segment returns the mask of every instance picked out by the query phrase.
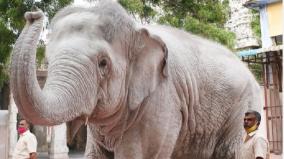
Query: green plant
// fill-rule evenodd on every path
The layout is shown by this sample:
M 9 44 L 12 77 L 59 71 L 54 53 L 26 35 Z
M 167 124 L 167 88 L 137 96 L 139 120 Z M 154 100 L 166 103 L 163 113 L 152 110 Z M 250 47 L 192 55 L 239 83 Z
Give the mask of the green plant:
M 263 79 L 262 74 L 263 74 L 262 65 L 258 63 L 251 63 L 250 65 L 249 63 L 249 68 L 254 75 L 256 79 L 259 83 L 263 83 Z
M 252 19 L 250 25 L 254 35 L 257 39 L 259 44 L 261 44 L 260 39 L 261 39 L 261 35 L 260 20 L 260 16 L 258 11 L 252 10 Z

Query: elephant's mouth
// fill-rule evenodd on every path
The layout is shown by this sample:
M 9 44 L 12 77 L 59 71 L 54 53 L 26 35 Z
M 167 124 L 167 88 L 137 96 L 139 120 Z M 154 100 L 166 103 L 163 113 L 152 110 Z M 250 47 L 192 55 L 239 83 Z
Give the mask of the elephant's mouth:
M 120 110 L 116 112 L 112 115 L 104 118 L 99 118 L 99 117 L 95 115 L 95 111 L 93 111 L 91 115 L 82 115 L 78 117 L 71 121 L 71 128 L 72 126 L 71 135 L 71 139 L 73 139 L 79 130 L 83 125 L 86 126 L 90 123 L 94 123 L 98 129 L 97 131 L 101 134 L 99 135 L 108 136 L 112 136 L 119 133 L 122 129 L 121 128 L 122 124 L 119 124 L 121 120 L 122 115 L 124 110 L 122 109 L 118 109 Z
M 89 122 L 94 120 L 94 119 L 91 114 L 91 117 L 90 117 L 86 115 L 82 115 L 80 116 L 75 119 L 71 121 L 71 128 L 72 126 L 71 133 L 71 139 L 72 141 L 79 130 L 83 125 L 86 126 L 87 126 Z

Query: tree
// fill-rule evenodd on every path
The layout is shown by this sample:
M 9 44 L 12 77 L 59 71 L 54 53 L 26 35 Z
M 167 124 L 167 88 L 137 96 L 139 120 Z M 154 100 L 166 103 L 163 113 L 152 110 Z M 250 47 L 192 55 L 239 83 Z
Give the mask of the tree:
M 25 22 L 23 16 L 26 11 L 30 11 L 33 6 L 38 6 L 36 7 L 41 8 L 49 19 L 53 17 L 56 12 L 61 8 L 71 3 L 73 0 L 58 0 L 60 1 L 52 0 L 43 0 L 39 1 L 31 0 L 0 0 L 0 57 L 0 91 L 4 84 L 8 82 L 8 72 L 9 58 L 11 53 L 12 47 L 24 26 Z M 37 57 L 40 62 L 43 56 L 43 52 L 44 46 L 41 45 L 38 50 Z
M 233 48 L 234 44 L 235 37 L 234 33 L 228 31 L 224 28 L 224 24 L 227 20 L 229 11 L 228 0 L 201 0 L 197 1 L 191 0 L 119 0 L 119 3 L 127 9 L 132 14 L 137 16 L 143 21 L 147 23 L 153 20 L 161 24 L 167 24 L 175 27 L 184 29 L 185 30 L 208 38 L 218 42 L 225 45 L 231 49 Z
M 0 19 L 0 55 L 0 89 L 1 89 L 4 83 L 4 82 L 8 80 L 8 71 L 7 73 L 8 64 L 9 54 L 11 50 L 11 45 L 14 41 L 15 37 L 14 33 L 5 26 L 5 24 L 1 18 Z

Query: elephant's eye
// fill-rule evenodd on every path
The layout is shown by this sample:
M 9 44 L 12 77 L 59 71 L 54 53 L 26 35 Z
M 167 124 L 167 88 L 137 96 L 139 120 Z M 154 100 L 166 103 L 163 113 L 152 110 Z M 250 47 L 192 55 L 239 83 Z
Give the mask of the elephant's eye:
M 111 64 L 110 60 L 106 57 L 101 57 L 98 62 L 98 65 L 99 71 L 102 76 L 102 77 L 106 77 L 109 73 Z
M 99 66 L 100 68 L 104 68 L 107 64 L 107 60 L 106 59 L 102 59 L 99 63 Z

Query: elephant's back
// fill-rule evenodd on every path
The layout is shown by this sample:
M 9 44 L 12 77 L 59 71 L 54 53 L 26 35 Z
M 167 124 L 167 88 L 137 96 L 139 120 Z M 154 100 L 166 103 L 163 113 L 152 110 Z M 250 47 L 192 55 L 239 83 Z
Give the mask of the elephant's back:
M 170 66 L 174 63 L 179 63 L 183 67 L 192 66 L 196 66 L 204 60 L 209 59 L 214 59 L 209 62 L 213 64 L 216 63 L 229 62 L 233 61 L 240 64 L 238 59 L 230 50 L 218 43 L 190 33 L 180 29 L 174 28 L 167 26 L 146 26 L 150 33 L 157 35 L 163 40 L 166 45 L 168 49 L 168 61 Z
M 223 77 L 227 77 L 226 82 L 234 83 L 238 83 L 248 81 L 252 82 L 255 81 L 253 76 L 244 64 L 240 60 L 235 54 L 225 47 L 217 43 L 178 29 L 167 26 L 147 26 L 150 32 L 151 33 L 159 36 L 163 40 L 166 45 L 168 49 L 168 56 L 167 60 L 168 66 L 169 71 L 176 72 L 189 72 L 199 79 L 206 78 L 218 78 L 222 75 Z
M 235 56 L 225 47 L 218 43 L 202 37 L 198 36 L 186 31 L 168 26 L 158 25 L 154 26 L 146 26 L 150 33 L 157 35 L 164 41 L 168 48 L 170 54 L 173 53 L 181 55 L 186 54 L 190 54 L 199 55 L 203 54 L 207 55 L 214 54 L 216 57 L 216 54 L 224 56 L 228 56 L 231 58 L 235 58 Z M 218 52 L 214 52 L 214 50 L 218 50 L 220 51 Z M 203 48 L 208 51 L 202 51 Z M 179 50 L 181 49 L 185 51 L 183 51 Z

